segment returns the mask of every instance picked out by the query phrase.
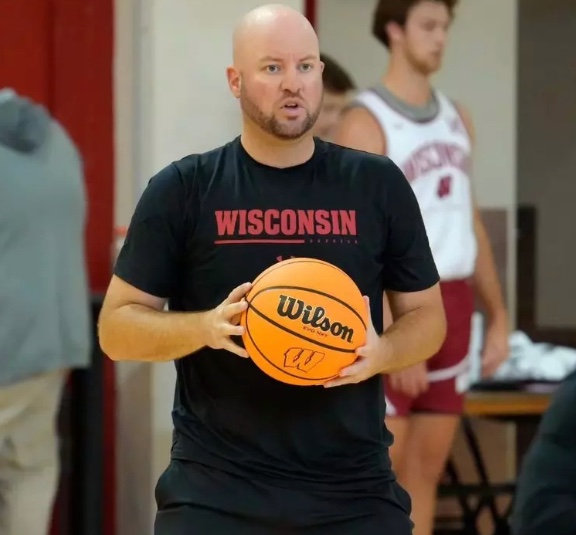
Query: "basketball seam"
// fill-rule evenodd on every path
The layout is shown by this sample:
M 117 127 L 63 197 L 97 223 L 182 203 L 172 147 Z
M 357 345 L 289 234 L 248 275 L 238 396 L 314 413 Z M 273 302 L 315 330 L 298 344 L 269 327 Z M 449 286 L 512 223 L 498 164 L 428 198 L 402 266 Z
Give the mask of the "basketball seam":
M 346 272 L 330 263 L 320 259 L 300 258 L 294 258 L 292 259 L 288 259 L 266 269 L 266 273 L 261 273 L 253 282 L 254 286 L 255 285 L 268 275 L 277 269 L 283 267 L 288 264 L 297 263 L 315 263 L 317 262 L 333 268 L 340 272 L 349 277 L 349 276 Z

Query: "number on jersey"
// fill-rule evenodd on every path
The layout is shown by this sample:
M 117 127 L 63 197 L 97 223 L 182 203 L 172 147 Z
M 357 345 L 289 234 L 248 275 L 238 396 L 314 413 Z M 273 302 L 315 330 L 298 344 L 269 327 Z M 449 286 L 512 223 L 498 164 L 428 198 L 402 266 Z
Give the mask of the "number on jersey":
M 451 194 L 452 184 L 452 175 L 446 175 L 441 177 L 438 183 L 437 192 L 438 197 L 442 199 L 443 198 L 447 197 Z

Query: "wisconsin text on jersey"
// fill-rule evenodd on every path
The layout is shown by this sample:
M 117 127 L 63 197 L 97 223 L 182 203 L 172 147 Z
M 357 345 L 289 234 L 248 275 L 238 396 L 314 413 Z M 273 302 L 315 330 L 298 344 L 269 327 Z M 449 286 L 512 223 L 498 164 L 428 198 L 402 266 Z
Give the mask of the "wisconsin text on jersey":
M 332 210 L 250 209 L 248 210 L 220 210 L 215 212 L 217 238 L 214 244 L 269 243 L 290 243 L 294 244 L 315 243 L 326 243 L 357 244 L 356 210 Z
M 469 174 L 471 164 L 469 152 L 457 144 L 434 141 L 420 147 L 414 152 L 410 156 L 401 166 L 406 178 L 411 182 L 433 170 L 445 167 L 454 167 L 462 170 L 465 174 Z

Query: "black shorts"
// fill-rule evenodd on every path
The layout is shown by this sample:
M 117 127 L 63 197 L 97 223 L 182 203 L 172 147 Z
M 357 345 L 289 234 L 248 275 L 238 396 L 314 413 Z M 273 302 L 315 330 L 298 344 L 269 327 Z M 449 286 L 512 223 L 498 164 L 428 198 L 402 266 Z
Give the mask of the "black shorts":
M 183 505 L 158 512 L 155 521 L 154 535 L 329 535 L 412 535 L 412 525 L 407 515 L 392 508 L 385 514 L 377 515 L 340 522 L 308 527 L 293 527 L 268 524 L 262 521 L 245 518 L 191 505 Z
M 411 535 L 410 498 L 394 481 L 383 487 L 381 495 L 362 497 L 358 495 L 334 491 L 303 491 L 279 487 L 270 483 L 245 479 L 193 463 L 174 460 L 160 478 L 156 487 L 156 500 L 158 507 L 153 535 L 368 535 Z

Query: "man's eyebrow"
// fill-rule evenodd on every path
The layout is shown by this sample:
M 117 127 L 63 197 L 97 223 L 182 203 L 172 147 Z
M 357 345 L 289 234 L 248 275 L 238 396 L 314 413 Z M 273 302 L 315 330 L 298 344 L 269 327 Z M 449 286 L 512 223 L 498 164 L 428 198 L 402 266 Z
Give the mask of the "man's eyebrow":
M 265 56 L 260 59 L 260 62 L 267 62 L 282 63 L 284 60 L 281 58 L 276 57 L 272 56 Z M 307 55 L 299 60 L 300 62 L 305 61 L 315 60 L 319 58 L 315 55 Z

